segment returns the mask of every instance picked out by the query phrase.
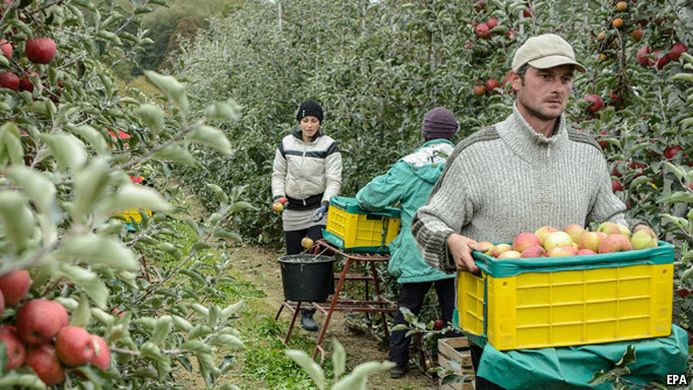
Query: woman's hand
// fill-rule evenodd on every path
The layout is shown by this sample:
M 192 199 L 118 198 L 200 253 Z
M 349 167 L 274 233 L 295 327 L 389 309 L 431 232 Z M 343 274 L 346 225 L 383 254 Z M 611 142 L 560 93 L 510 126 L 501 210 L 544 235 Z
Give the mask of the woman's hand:
M 272 203 L 272 210 L 277 214 L 282 213 L 284 209 L 284 205 L 289 201 L 286 197 L 280 197 Z

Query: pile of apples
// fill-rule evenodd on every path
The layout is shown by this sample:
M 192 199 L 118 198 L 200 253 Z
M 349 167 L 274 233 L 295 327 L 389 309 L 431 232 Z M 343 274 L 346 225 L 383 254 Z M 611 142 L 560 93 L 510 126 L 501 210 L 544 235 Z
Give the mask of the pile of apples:
M 30 299 L 18 307 L 14 316 L 3 319 L 0 329 L 0 344 L 4 345 L 6 357 L 4 370 L 9 371 L 25 366 L 30 367 L 43 382 L 49 386 L 61 383 L 66 379 L 66 368 L 77 367 L 90 364 L 104 371 L 109 369 L 111 362 L 110 350 L 105 340 L 99 336 L 91 334 L 82 327 L 69 325 L 69 317 L 67 311 L 59 302 L 45 299 Z M 32 281 L 29 273 L 25 270 L 16 270 L 0 276 L 0 319 L 6 306 L 14 306 L 23 301 L 29 290 Z
M 605 222 L 600 225 L 596 231 L 590 231 L 577 224 L 569 224 L 562 230 L 549 226 L 544 226 L 533 232 L 520 232 L 513 239 L 512 244 L 502 243 L 494 245 L 490 242 L 479 242 L 479 248 L 489 248 L 485 254 L 499 259 L 522 258 L 559 257 L 581 255 L 594 255 L 650 248 L 658 245 L 657 236 L 652 229 L 644 225 L 640 225 L 635 228 L 633 234 L 626 226 L 609 222 Z

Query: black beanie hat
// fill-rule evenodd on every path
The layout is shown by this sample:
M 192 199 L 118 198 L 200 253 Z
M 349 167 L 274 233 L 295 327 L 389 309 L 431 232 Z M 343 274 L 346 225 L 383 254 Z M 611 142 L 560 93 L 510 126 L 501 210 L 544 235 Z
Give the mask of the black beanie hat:
M 323 112 L 321 106 L 317 103 L 311 100 L 307 100 L 302 102 L 296 115 L 296 119 L 300 122 L 304 117 L 309 116 L 313 116 L 317 118 L 321 123 L 323 120 Z

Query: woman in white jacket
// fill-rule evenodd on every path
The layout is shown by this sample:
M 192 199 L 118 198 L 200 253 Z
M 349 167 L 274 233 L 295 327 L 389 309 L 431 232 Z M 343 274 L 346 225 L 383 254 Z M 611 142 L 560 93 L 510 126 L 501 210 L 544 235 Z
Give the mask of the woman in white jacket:
M 282 220 L 287 254 L 299 254 L 302 250 L 301 241 L 305 236 L 315 240 L 322 238 L 322 229 L 326 224 L 326 213 L 330 198 L 338 194 L 341 186 L 342 176 L 342 159 L 335 140 L 319 131 L 324 117 L 322 109 L 316 102 L 308 100 L 301 103 L 296 116 L 298 127 L 292 130 L 292 133 L 284 137 L 275 153 L 271 183 L 274 203 L 281 202 L 284 206 Z M 301 322 L 304 329 L 314 331 L 319 328 L 313 319 L 313 311 L 303 310 Z

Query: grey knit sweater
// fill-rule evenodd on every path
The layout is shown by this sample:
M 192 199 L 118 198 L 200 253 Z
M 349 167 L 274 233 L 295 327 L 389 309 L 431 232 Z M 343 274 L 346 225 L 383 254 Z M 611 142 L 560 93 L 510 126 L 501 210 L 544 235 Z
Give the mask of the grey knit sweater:
M 585 225 L 590 221 L 609 221 L 626 224 L 624 212 L 626 208 L 622 201 L 613 194 L 606 161 L 598 145 L 593 138 L 569 128 L 562 116 L 553 137 L 548 138 L 534 131 L 514 106 L 513 113 L 502 122 L 474 133 L 458 144 L 429 198 L 427 205 L 419 209 L 413 220 L 412 231 L 427 263 L 450 273 L 456 268 L 447 248 L 447 238 L 453 231 L 478 241 L 511 241 L 514 235 L 522 231 L 532 231 L 546 225 L 561 229 L 571 223 Z

